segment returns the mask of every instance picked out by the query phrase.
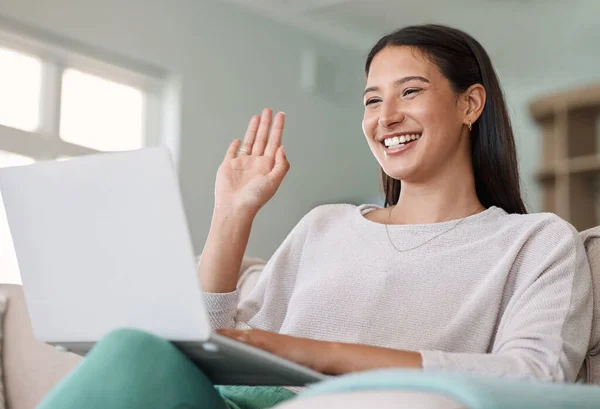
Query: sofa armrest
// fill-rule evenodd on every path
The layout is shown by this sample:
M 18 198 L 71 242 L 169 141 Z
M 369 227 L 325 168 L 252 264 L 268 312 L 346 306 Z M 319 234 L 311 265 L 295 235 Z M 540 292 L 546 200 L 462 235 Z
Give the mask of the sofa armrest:
M 8 301 L 8 306 L 4 322 L 3 354 L 4 378 L 8 407 L 12 409 L 34 409 L 52 387 L 78 364 L 82 358 L 70 353 L 61 352 L 50 346 L 35 339 L 33 333 L 21 285 L 15 285 L 1 284 L 0 291 L 7 295 Z
M 249 295 L 256 285 L 258 281 L 264 267 L 264 264 L 254 264 L 249 267 L 243 271 L 240 275 L 237 285 L 237 287 L 240 292 L 240 302 L 242 301 Z

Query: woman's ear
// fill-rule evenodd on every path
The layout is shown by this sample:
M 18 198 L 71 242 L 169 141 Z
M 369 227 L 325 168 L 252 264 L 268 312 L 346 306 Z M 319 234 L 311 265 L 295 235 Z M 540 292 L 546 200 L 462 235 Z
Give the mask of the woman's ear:
M 463 110 L 463 121 L 467 126 L 476 122 L 479 118 L 484 108 L 486 100 L 486 92 L 484 87 L 480 84 L 474 84 L 467 89 L 463 94 L 464 109 Z

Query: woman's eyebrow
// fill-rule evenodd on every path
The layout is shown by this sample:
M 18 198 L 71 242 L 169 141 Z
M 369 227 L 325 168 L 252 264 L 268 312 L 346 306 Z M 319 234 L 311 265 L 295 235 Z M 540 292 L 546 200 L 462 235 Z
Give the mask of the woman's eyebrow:
M 416 80 L 427 83 L 430 83 L 430 81 L 424 77 L 420 76 L 408 76 L 397 80 L 394 83 L 396 86 L 401 85 L 409 81 Z M 363 93 L 363 98 L 368 92 L 377 91 L 379 90 L 379 87 L 376 86 L 372 86 L 365 89 Z

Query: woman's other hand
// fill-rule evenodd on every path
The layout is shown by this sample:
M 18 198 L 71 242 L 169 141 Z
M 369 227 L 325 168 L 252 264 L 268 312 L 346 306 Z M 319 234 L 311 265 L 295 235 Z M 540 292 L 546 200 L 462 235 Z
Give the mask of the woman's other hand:
M 326 363 L 327 348 L 334 345 L 331 343 L 304 338 L 300 338 L 262 330 L 255 329 L 247 330 L 223 329 L 216 332 L 220 334 L 271 353 L 280 357 L 299 364 L 319 372 L 325 373 L 326 369 L 325 365 Z
M 256 329 L 246 330 L 225 329 L 216 331 L 220 334 L 266 351 L 283 358 L 328 375 L 338 375 L 369 370 L 389 368 L 422 369 L 422 358 L 420 353 L 416 352 L 356 344 L 322 341 L 304 338 L 300 338 Z

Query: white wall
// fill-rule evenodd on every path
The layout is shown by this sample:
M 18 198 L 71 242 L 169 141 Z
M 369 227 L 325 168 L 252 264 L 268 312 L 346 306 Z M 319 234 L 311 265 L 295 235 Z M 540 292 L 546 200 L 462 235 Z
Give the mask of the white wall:
M 181 143 L 180 180 L 195 249 L 201 251 L 209 226 L 213 202 L 214 176 L 227 146 L 233 138 L 242 136 L 250 116 L 266 106 L 288 113 L 284 142 L 292 168 L 275 198 L 260 214 L 255 224 L 248 252 L 267 258 L 302 215 L 319 203 L 350 200 L 361 201 L 377 195 L 377 166 L 361 133 L 362 103 L 361 99 L 363 55 L 323 41 L 309 34 L 285 27 L 232 6 L 215 2 L 195 0 L 159 1 L 138 0 L 0 0 L 0 14 L 28 25 L 164 69 L 181 83 Z M 301 88 L 301 55 L 308 50 L 327 57 L 339 78 L 334 90 L 326 90 L 319 95 L 312 95 Z

